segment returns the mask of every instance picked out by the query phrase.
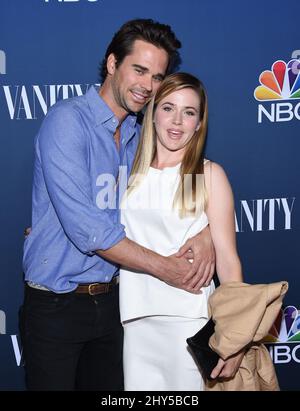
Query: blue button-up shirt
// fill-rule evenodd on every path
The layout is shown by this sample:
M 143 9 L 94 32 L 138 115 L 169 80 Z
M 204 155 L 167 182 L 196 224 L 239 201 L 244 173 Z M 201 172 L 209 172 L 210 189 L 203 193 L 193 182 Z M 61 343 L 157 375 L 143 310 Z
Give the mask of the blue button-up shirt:
M 26 280 L 46 287 L 56 292 L 67 292 L 75 289 L 78 283 L 109 282 L 118 269 L 118 265 L 110 262 L 93 253 L 97 249 L 108 249 L 125 237 L 124 226 L 120 224 L 119 207 L 104 208 L 99 200 L 102 189 L 103 174 L 109 175 L 117 181 L 120 166 L 127 166 L 128 173 L 131 170 L 138 142 L 139 126 L 136 122 L 136 117 L 130 115 L 122 122 L 121 129 L 120 149 L 118 150 L 113 137 L 119 122 L 110 109 L 99 95 L 95 87 L 91 87 L 85 95 L 61 101 L 50 109 L 35 140 L 35 156 L 32 203 L 32 231 L 25 241 L 23 263 Z M 117 191 L 112 191 L 117 196 Z

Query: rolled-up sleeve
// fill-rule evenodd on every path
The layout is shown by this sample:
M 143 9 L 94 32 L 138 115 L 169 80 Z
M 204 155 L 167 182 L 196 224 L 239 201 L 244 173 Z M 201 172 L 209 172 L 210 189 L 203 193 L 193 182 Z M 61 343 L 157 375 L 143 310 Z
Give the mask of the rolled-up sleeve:
M 63 106 L 50 111 L 44 121 L 37 138 L 37 156 L 40 160 L 46 186 L 51 202 L 62 227 L 69 240 L 83 253 L 88 254 L 98 249 L 106 250 L 121 241 L 125 236 L 124 226 L 117 221 L 113 221 L 107 210 L 98 208 L 93 202 L 91 179 L 88 168 L 88 148 L 86 132 L 80 115 L 76 108 Z

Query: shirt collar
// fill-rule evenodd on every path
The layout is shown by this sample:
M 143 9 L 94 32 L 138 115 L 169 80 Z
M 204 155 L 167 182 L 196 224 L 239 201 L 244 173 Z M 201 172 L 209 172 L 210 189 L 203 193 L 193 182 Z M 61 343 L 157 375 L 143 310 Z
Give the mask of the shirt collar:
M 113 122 L 117 128 L 119 121 L 112 111 L 99 94 L 100 86 L 91 86 L 86 94 L 86 98 L 95 120 L 95 125 L 103 124 L 107 122 Z M 137 116 L 134 114 L 129 114 L 122 123 L 124 123 L 133 128 L 136 126 Z

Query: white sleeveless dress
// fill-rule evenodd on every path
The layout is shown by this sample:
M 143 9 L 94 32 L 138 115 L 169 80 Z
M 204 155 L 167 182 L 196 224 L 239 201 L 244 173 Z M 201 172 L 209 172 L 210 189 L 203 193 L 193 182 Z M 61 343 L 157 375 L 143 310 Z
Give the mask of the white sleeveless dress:
M 185 339 L 196 333 L 208 321 L 208 298 L 214 289 L 214 284 L 202 288 L 202 294 L 195 295 L 169 285 L 149 274 L 134 271 L 123 267 L 120 271 L 120 312 L 124 330 L 124 368 L 125 390 L 163 391 L 174 390 L 203 390 L 203 381 L 197 366 L 188 349 Z M 124 196 L 121 206 L 121 221 L 125 227 L 127 237 L 135 242 L 164 256 L 174 254 L 188 240 L 208 225 L 207 215 L 203 212 L 198 218 L 192 217 L 180 218 L 177 211 L 173 209 L 173 199 L 179 183 L 179 172 L 180 164 L 174 167 L 168 167 L 161 170 L 150 167 L 149 172 L 142 182 L 128 197 Z

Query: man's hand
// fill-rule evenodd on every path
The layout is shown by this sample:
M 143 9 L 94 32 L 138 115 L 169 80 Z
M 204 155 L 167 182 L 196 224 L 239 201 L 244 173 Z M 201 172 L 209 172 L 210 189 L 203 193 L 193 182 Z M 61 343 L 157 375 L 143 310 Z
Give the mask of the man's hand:
M 191 287 L 189 283 L 183 284 L 182 280 L 185 273 L 189 273 L 191 269 L 192 264 L 188 261 L 186 257 L 184 256 L 180 258 L 175 256 L 176 255 L 172 255 L 167 257 L 163 257 L 164 261 L 158 277 L 159 278 L 168 284 L 186 291 L 197 294 L 201 293 L 200 287 L 196 286 L 197 287 Z
M 198 234 L 187 241 L 179 250 L 175 255 L 177 258 L 183 257 L 193 261 L 191 265 L 189 273 L 182 278 L 182 283 L 188 286 L 188 291 L 199 290 L 203 285 L 207 287 L 210 283 L 214 274 L 215 266 L 215 252 L 209 228 L 208 226 Z
M 239 368 L 243 358 L 245 352 L 244 350 L 240 352 L 231 357 L 226 360 L 221 359 L 220 357 L 216 366 L 211 373 L 211 378 L 224 378 L 229 379 L 234 377 Z
M 127 238 L 126 237 L 107 250 L 96 250 L 95 252 L 102 257 L 126 267 L 146 273 L 148 273 L 173 286 L 193 293 L 198 293 L 200 289 L 195 286 L 192 290 L 188 284 L 183 284 L 182 281 L 183 277 L 189 273 L 192 264 L 184 257 L 176 257 L 175 255 L 167 256 L 160 255 L 153 251 L 141 246 Z

